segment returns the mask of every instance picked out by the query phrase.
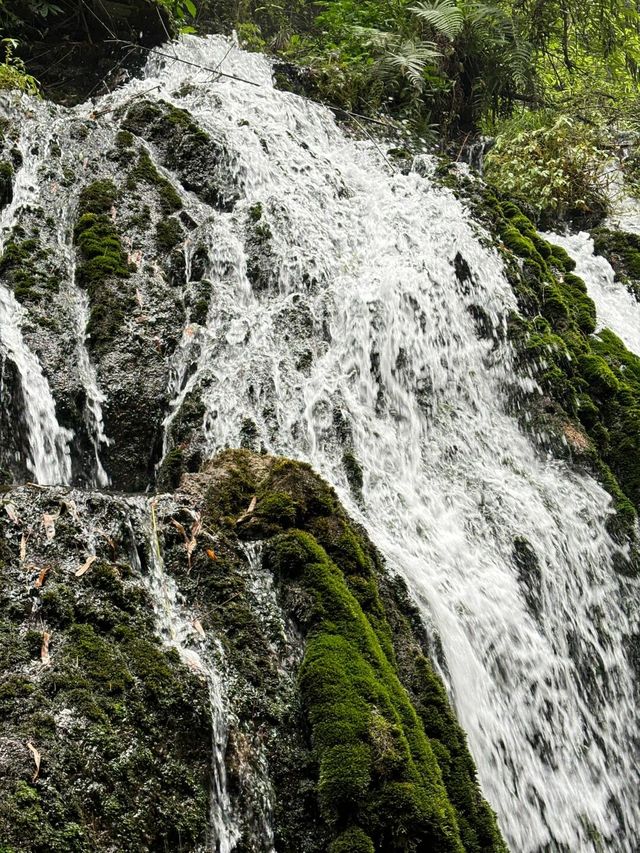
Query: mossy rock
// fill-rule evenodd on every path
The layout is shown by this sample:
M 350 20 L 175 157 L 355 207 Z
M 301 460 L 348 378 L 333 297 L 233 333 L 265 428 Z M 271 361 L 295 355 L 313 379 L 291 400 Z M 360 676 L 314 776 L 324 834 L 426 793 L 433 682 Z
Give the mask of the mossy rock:
M 510 336 L 516 348 L 518 367 L 528 373 L 533 372 L 545 394 L 554 401 L 554 413 L 546 417 L 546 431 L 559 436 L 555 446 L 560 453 L 567 434 L 578 435 L 584 429 L 588 437 L 574 459 L 599 478 L 612 497 L 617 516 L 609 519 L 608 528 L 621 544 L 631 544 L 632 553 L 637 549 L 636 513 L 640 507 L 640 457 L 637 452 L 640 402 L 639 361 L 609 329 L 594 335 L 596 312 L 583 281 L 574 273 L 575 265 L 563 249 L 543 242 L 532 224 L 512 200 L 500 198 L 479 182 L 461 181 L 455 187 L 493 234 L 505 260 L 507 272 L 517 298 L 521 316 L 510 320 Z M 640 273 L 634 254 L 640 249 L 640 239 L 603 229 L 593 231 L 597 252 L 615 257 L 619 269 Z M 533 398 L 529 404 L 532 410 L 540 409 Z M 540 419 L 534 416 L 528 423 L 539 423 Z
M 604 256 L 614 269 L 617 279 L 626 285 L 636 297 L 640 299 L 640 235 L 601 227 L 591 232 L 594 242 L 594 250 L 596 254 Z
M 262 455 L 245 449 L 226 451 L 207 464 L 198 475 L 185 475 L 181 487 L 191 494 L 196 483 L 203 492 L 205 528 L 226 530 L 225 537 L 264 541 L 263 565 L 274 577 L 285 614 L 294 621 L 304 641 L 304 657 L 298 674 L 299 696 L 310 738 L 308 747 L 316 769 L 314 804 L 330 841 L 322 849 L 391 850 L 432 849 L 436 851 L 505 851 L 495 818 L 478 787 L 473 762 L 442 685 L 429 662 L 415 627 L 420 622 L 402 585 L 389 580 L 380 557 L 362 531 L 346 516 L 333 490 L 304 463 Z M 211 591 L 228 578 L 218 595 L 224 601 L 232 597 L 242 611 L 242 587 L 228 586 L 232 565 L 227 561 Z M 283 803 L 276 834 L 288 839 L 297 824 Z M 187 582 L 214 570 L 205 556 L 195 558 Z M 248 613 L 229 634 L 229 643 L 237 645 L 236 631 L 252 631 Z M 242 643 L 243 665 L 253 646 Z M 200 584 L 200 599 L 207 594 Z

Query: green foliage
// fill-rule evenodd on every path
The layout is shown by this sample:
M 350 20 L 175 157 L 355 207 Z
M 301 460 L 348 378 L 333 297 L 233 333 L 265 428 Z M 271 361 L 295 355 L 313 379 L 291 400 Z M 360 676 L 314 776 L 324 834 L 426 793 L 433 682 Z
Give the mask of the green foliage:
M 0 90 L 15 90 L 38 96 L 39 92 L 38 81 L 31 75 L 27 71 L 23 61 L 15 55 L 15 50 L 18 46 L 18 40 L 11 38 L 6 38 L 1 41 L 4 52 L 4 62 L 0 62 Z
M 603 135 L 591 126 L 564 116 L 551 116 L 551 124 L 545 124 L 546 114 L 541 113 L 527 122 L 513 122 L 503 127 L 496 144 L 486 157 L 485 178 L 502 192 L 526 205 L 541 222 L 548 223 L 560 218 L 585 218 L 593 220 L 600 220 L 608 209 L 606 167 L 610 156 L 604 146 Z

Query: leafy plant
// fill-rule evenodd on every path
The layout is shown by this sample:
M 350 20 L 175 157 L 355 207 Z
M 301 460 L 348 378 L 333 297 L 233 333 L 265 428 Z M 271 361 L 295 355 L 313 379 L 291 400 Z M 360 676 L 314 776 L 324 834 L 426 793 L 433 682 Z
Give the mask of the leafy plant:
M 606 167 L 611 154 L 604 146 L 603 132 L 584 123 L 566 116 L 557 116 L 554 112 L 530 114 L 523 120 L 513 122 L 505 127 L 486 159 L 485 177 L 504 193 L 520 200 L 541 222 L 566 217 L 584 217 L 599 220 L 608 209 L 608 179 Z
M 10 38 L 5 38 L 0 42 L 4 49 L 4 62 L 0 63 L 0 90 L 16 90 L 35 95 L 39 94 L 38 82 L 32 75 L 28 74 L 22 60 L 14 55 L 18 44 L 17 40 Z

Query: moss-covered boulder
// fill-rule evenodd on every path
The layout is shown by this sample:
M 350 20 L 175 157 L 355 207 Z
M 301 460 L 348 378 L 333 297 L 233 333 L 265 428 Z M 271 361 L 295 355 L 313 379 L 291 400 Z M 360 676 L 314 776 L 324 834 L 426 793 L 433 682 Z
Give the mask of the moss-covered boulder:
M 591 231 L 594 242 L 594 250 L 596 254 L 603 256 L 607 259 L 615 271 L 616 279 L 624 283 L 635 296 L 640 299 L 640 235 L 601 227 Z
M 5 853 L 29 850 L 38 853 L 94 853 L 98 851 L 203 850 L 208 826 L 211 747 L 211 728 L 206 685 L 159 639 L 150 591 L 138 561 L 137 543 L 143 556 L 146 545 L 134 537 L 135 510 L 107 496 L 18 488 L 4 494 L 0 525 L 0 850 Z M 51 520 L 48 534 L 41 521 L 47 515 Z M 93 561 L 86 564 L 90 549 L 94 549 Z
M 364 533 L 346 516 L 332 489 L 305 464 L 242 450 L 224 452 L 197 474 L 184 474 L 176 498 L 188 502 L 189 512 L 164 523 L 165 560 L 188 600 L 198 600 L 202 622 L 222 637 L 228 661 L 238 674 L 236 712 L 240 731 L 270 728 L 278 734 L 265 739 L 274 790 L 276 850 L 283 851 L 365 850 L 504 851 L 494 815 L 479 791 L 473 761 L 440 681 L 428 657 L 430 644 L 401 579 L 389 576 L 380 557 Z M 259 554 L 260 569 L 275 587 L 278 615 L 294 640 L 296 665 L 288 664 L 291 681 L 283 688 L 274 649 L 273 623 L 257 618 L 245 569 L 247 548 Z M 205 543 L 187 560 L 184 535 L 174 522 L 183 524 L 195 515 L 216 538 L 215 551 Z

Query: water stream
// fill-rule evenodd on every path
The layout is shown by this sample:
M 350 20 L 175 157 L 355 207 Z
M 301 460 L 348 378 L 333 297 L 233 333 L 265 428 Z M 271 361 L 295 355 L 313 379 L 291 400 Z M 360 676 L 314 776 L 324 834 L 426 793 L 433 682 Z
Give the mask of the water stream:
M 54 399 L 37 357 L 27 346 L 21 329 L 26 315 L 13 293 L 0 281 L 0 357 L 10 359 L 17 369 L 20 378 L 23 407 L 22 415 L 29 447 L 29 457 L 26 461 L 34 481 L 41 484 L 54 484 L 69 483 L 71 478 L 71 454 L 69 444 L 73 434 L 60 426 L 57 419 Z M 12 200 L 0 213 L 0 251 L 3 247 L 14 225 L 18 211 L 23 206 L 36 201 L 38 194 L 38 158 L 32 154 L 32 140 L 23 137 L 21 154 L 24 164 L 17 172 Z
M 166 573 L 157 528 L 156 502 L 151 498 L 146 509 L 148 519 L 147 532 L 149 547 L 149 562 L 147 579 L 160 633 L 166 643 L 177 651 L 183 662 L 207 683 L 212 730 L 212 780 L 209 819 L 210 836 L 208 846 L 209 853 L 232 853 L 240 835 L 240 830 L 233 812 L 227 782 L 225 759 L 227 745 L 230 711 L 225 697 L 222 676 L 217 658 L 222 658 L 222 650 L 219 644 L 214 657 L 203 629 L 198 630 L 178 590 L 174 580 Z M 147 501 L 143 498 L 132 498 L 133 504 L 140 506 Z
M 640 303 L 622 283 L 615 281 L 615 273 L 608 261 L 602 256 L 595 255 L 593 239 L 585 232 L 563 235 L 555 233 L 548 233 L 541 235 L 546 239 L 564 248 L 576 263 L 576 274 L 584 280 L 589 295 L 596 305 L 597 329 L 609 328 L 620 338 L 631 351 L 640 355 Z

